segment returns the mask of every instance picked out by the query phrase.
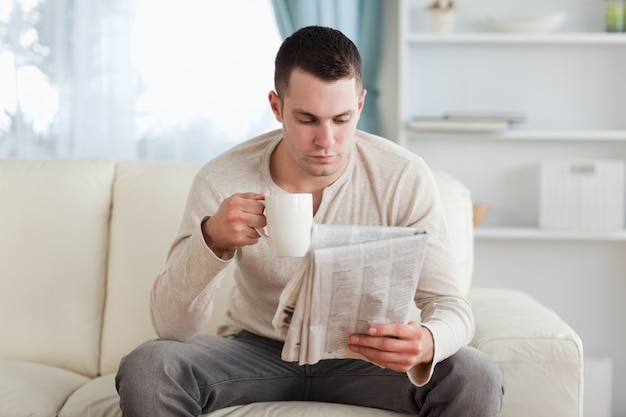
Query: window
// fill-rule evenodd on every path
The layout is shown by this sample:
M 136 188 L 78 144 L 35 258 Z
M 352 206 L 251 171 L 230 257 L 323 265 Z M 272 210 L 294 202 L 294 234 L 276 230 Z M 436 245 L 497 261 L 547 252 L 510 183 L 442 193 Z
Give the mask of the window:
M 56 0 L 0 0 L 0 150 L 0 156 L 44 157 L 53 156 L 98 156 L 118 159 L 207 160 L 239 142 L 259 133 L 279 126 L 268 107 L 267 94 L 273 87 L 273 58 L 281 42 L 270 1 L 248 0 L 211 1 L 201 0 L 181 0 L 175 3 L 163 0 L 78 0 L 74 3 Z

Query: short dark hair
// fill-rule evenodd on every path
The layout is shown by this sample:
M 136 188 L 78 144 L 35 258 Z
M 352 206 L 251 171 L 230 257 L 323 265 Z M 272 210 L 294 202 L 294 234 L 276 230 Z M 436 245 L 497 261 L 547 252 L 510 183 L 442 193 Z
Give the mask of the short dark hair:
M 354 77 L 358 86 L 362 86 L 362 64 L 361 57 L 355 44 L 340 31 L 329 27 L 309 26 L 300 29 L 285 39 L 278 51 L 275 61 L 275 73 L 274 77 L 275 89 L 281 100 L 288 88 L 290 76 L 294 69 L 299 68 L 324 81 L 336 81 L 340 79 Z

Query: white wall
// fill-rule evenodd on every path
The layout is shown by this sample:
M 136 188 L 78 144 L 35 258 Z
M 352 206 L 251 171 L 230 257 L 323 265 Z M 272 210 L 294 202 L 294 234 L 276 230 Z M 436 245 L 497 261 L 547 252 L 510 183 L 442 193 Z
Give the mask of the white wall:
M 623 300 L 626 289 L 626 255 L 626 242 L 506 240 L 493 240 L 484 239 L 476 241 L 475 251 L 474 287 L 502 287 L 522 289 L 552 309 L 574 328 L 582 339 L 585 357 L 592 358 L 611 357 L 613 364 L 613 417 L 622 417 L 626 415 L 626 402 L 622 394 L 626 389 L 624 378 L 626 374 L 626 362 L 623 357 L 626 350 L 626 326 L 623 321 L 626 316 L 626 304 Z M 597 387 L 589 387 L 590 392 Z

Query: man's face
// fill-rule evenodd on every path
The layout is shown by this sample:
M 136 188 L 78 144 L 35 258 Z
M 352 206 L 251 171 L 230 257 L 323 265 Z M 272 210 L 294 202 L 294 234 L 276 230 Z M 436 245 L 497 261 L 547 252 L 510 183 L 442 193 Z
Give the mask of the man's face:
M 325 177 L 330 184 L 340 176 L 347 164 L 357 124 L 364 102 L 365 90 L 361 89 L 357 90 L 355 79 L 343 79 L 333 82 L 323 81 L 300 69 L 296 69 L 291 74 L 288 90 L 282 100 L 274 93 L 270 93 L 270 103 L 277 120 L 283 124 L 283 145 L 288 157 L 286 161 L 295 176 Z

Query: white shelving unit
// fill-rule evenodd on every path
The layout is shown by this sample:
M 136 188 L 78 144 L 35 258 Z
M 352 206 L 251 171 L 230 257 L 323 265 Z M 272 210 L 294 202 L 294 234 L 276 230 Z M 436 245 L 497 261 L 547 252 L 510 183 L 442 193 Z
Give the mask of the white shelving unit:
M 620 242 L 626 242 L 626 231 L 614 231 L 608 232 L 565 230 L 543 230 L 535 228 L 494 227 L 479 227 L 474 230 L 475 238 L 483 239 L 520 240 L 569 240 L 592 241 L 609 242 L 613 241 Z
M 556 6 L 563 7 L 574 20 L 564 32 L 542 34 L 479 32 L 480 20 L 493 11 L 521 8 L 512 1 L 488 0 L 466 5 L 466 16 L 459 8 L 457 19 L 458 31 L 446 34 L 431 33 L 426 25 L 426 0 L 400 0 L 398 14 L 399 41 L 398 58 L 398 116 L 397 136 L 399 143 L 425 157 L 433 168 L 451 172 L 464 181 L 472 190 L 474 198 L 492 206 L 486 224 L 491 230 L 500 229 L 497 233 L 476 233 L 477 239 L 506 239 L 527 238 L 528 233 L 520 234 L 515 231 L 538 229 L 538 178 L 535 172 L 541 160 L 553 158 L 626 159 L 626 34 L 602 33 L 602 4 L 582 1 L 576 3 L 551 0 Z M 412 117 L 437 117 L 447 111 L 521 111 L 527 113 L 528 121 L 501 133 L 457 133 L 413 131 L 407 125 Z M 532 239 L 553 239 L 552 234 L 536 230 Z M 586 239 L 587 234 L 564 234 L 572 239 Z M 528 172 L 524 180 L 515 173 L 521 170 Z M 516 178 L 507 185 L 507 174 Z M 606 233 L 606 240 L 612 241 L 612 233 Z M 526 7 L 540 7 L 531 1 Z M 477 163 L 481 165 L 481 173 L 475 169 Z
M 423 33 L 411 32 L 406 34 L 406 41 L 410 43 L 447 44 L 558 44 L 589 45 L 621 45 L 626 44 L 626 34 L 616 33 L 564 33 L 542 34 L 486 33 L 472 33 L 474 32 L 445 34 Z
M 433 170 L 448 172 L 462 181 L 471 189 L 473 201 L 489 204 L 490 209 L 484 223 L 475 230 L 474 285 L 516 288 L 530 293 L 566 319 L 580 335 L 585 345 L 585 354 L 591 357 L 610 357 L 613 361 L 613 417 L 626 417 L 626 399 L 614 394 L 626 390 L 626 335 L 616 330 L 622 328 L 621 318 L 626 315 L 622 294 L 626 292 L 626 230 L 600 231 L 545 230 L 539 228 L 539 163 L 549 159 L 626 159 L 626 34 L 604 33 L 604 2 L 593 0 L 459 0 L 454 31 L 448 34 L 430 34 L 425 10 L 430 0 L 397 0 L 384 3 L 394 11 L 388 27 L 397 30 L 397 41 L 388 44 L 383 56 L 382 100 L 384 134 L 423 157 Z M 527 121 L 501 133 L 475 133 L 417 132 L 407 127 L 412 117 L 439 116 L 451 111 L 512 111 L 526 113 Z M 540 34 L 497 33 L 485 30 L 482 24 L 487 16 L 537 15 L 562 10 L 568 15 L 564 25 L 554 33 Z
M 605 141 L 626 142 L 626 130 L 539 130 L 510 130 L 502 133 L 492 134 L 484 134 L 466 133 L 460 134 L 436 132 L 420 132 L 408 130 L 406 133 L 407 137 L 407 142 L 412 139 L 417 140 L 431 138 L 441 138 L 462 140 L 466 141 L 477 140 L 520 141 L 580 141 L 601 142 Z

